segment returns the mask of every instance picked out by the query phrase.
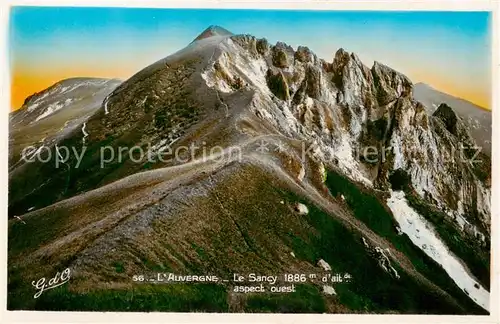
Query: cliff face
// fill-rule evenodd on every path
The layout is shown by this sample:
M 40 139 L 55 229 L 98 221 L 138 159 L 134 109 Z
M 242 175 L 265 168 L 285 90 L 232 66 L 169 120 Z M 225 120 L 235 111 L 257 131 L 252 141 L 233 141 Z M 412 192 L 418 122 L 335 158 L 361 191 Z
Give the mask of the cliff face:
M 428 200 L 457 221 L 462 228 L 472 226 L 481 238 L 489 234 L 490 210 L 490 189 L 484 178 L 478 175 L 477 168 L 489 167 L 489 159 L 474 154 L 475 143 L 466 126 L 448 105 L 443 105 L 430 117 L 422 104 L 413 99 L 413 86 L 408 77 L 376 61 L 371 69 L 364 65 L 355 54 L 350 54 L 342 49 L 338 50 L 331 63 L 320 60 L 307 47 L 300 47 L 295 51 L 285 44 L 279 43 L 274 46 L 258 46 L 267 42 L 248 36 L 233 36 L 219 44 L 220 53 L 204 71 L 203 76 L 209 86 L 226 93 L 239 91 L 231 87 L 231 81 L 237 78 L 245 80 L 247 89 L 253 92 L 249 108 L 274 125 L 284 134 L 309 142 L 316 147 L 314 152 L 322 162 L 332 162 L 352 179 L 375 189 L 384 190 L 390 188 L 389 177 L 395 170 L 403 170 L 410 176 L 412 186 L 419 196 Z M 224 70 L 224 78 L 220 75 L 219 70 Z

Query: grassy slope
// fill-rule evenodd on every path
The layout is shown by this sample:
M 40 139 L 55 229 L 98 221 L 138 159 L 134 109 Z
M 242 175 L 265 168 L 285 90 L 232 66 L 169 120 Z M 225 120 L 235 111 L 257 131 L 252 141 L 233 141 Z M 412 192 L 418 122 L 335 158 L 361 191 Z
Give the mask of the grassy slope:
M 377 234 L 388 239 L 397 249 L 409 257 L 416 269 L 429 279 L 453 296 L 463 304 L 479 312 L 483 312 L 479 307 L 472 302 L 452 280 L 446 273 L 439 264 L 432 260 L 422 251 L 412 243 L 406 234 L 399 236 L 396 229 L 397 223 L 387 207 L 379 201 L 384 199 L 363 190 L 349 181 L 343 176 L 334 172 L 328 172 L 326 184 L 333 196 L 344 195 L 346 202 L 353 211 L 355 216 L 366 224 Z
M 212 312 L 228 312 L 227 294 L 223 286 L 211 284 L 186 284 L 164 285 L 145 284 L 128 290 L 106 290 L 89 293 L 71 292 L 65 287 L 45 293 L 35 305 L 35 310 L 76 311 L 139 311 L 143 312 L 152 311 L 164 311 L 191 312 L 195 311 Z
M 334 217 L 305 201 L 310 211 L 308 215 L 299 215 L 293 212 L 292 204 L 302 200 L 276 180 L 255 167 L 237 168 L 206 197 L 200 197 L 190 205 L 184 204 L 177 214 L 157 219 L 147 235 L 123 241 L 118 250 L 101 256 L 83 278 L 74 278 L 66 285 L 44 293 L 39 299 L 34 300 L 32 287 L 24 288 L 12 285 L 17 278 L 28 277 L 26 273 L 15 273 L 16 265 L 10 265 L 8 309 L 80 310 L 149 311 L 228 311 L 267 312 L 322 312 L 334 309 L 352 312 L 380 312 L 458 314 L 465 312 L 444 300 L 436 293 L 422 286 L 397 266 L 402 279 L 396 280 L 386 273 L 366 251 L 358 234 L 337 221 Z M 156 271 L 170 271 L 180 274 L 215 274 L 223 278 L 232 277 L 232 273 L 255 273 L 279 275 L 286 273 L 321 273 L 316 263 L 320 258 L 326 260 L 335 272 L 350 273 L 354 280 L 350 283 L 332 284 L 339 295 L 329 298 L 320 293 L 321 287 L 311 283 L 298 287 L 296 293 L 284 294 L 251 294 L 242 296 L 242 306 L 236 310 L 231 299 L 230 288 L 219 285 L 147 285 L 132 282 L 131 275 Z M 431 278 L 461 297 L 441 270 L 416 252 L 409 250 L 410 255 L 421 271 L 433 271 Z M 482 313 L 464 298 L 461 305 L 466 305 L 467 313 Z M 386 214 L 378 225 L 372 224 L 377 231 L 383 229 L 390 215 Z M 9 236 L 16 237 L 15 229 L 11 228 Z M 44 227 L 57 226 L 45 222 Z M 289 251 L 295 252 L 296 258 L 291 257 Z M 92 285 L 94 279 L 101 285 Z
M 156 143 L 160 141 L 158 136 L 172 133 L 174 127 L 179 135 L 184 134 L 187 129 L 198 121 L 202 112 L 198 111 L 193 99 L 194 95 L 189 93 L 184 89 L 196 88 L 188 84 L 198 61 L 189 60 L 169 68 L 165 68 L 138 83 L 128 83 L 126 90 L 114 95 L 110 101 L 109 108 L 115 112 L 106 116 L 103 109 L 93 114 L 87 122 L 88 137 L 85 152 L 82 147 L 82 133 L 79 127 L 57 144 L 84 155 L 80 165 L 76 168 L 77 158 L 71 153 L 66 166 L 55 168 L 55 147 L 51 153 L 52 159 L 47 163 L 29 163 L 24 169 L 22 175 L 10 179 L 9 188 L 9 216 L 22 215 L 36 203 L 35 208 L 44 207 L 88 190 L 94 189 L 139 171 L 143 164 L 131 162 L 129 154 L 123 152 L 124 159 L 118 159 L 118 148 L 141 146 L 146 153 L 150 141 Z M 80 113 L 81 110 L 72 108 L 58 112 L 54 117 L 41 122 L 30 129 L 24 129 L 14 135 L 15 143 L 11 150 L 18 155 L 26 141 L 37 141 L 45 136 L 56 133 L 70 114 Z M 115 159 L 101 167 L 101 149 L 106 146 L 114 147 Z M 167 93 L 164 88 L 171 88 Z M 72 166 L 69 171 L 67 166 Z

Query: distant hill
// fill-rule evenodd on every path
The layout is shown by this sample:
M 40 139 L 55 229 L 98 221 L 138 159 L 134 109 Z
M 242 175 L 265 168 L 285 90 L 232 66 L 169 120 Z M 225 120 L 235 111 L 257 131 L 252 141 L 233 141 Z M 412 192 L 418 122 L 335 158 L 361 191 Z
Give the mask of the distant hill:
M 76 77 L 59 81 L 48 88 L 27 97 L 22 107 L 15 111 L 10 113 L 9 156 L 9 166 L 11 171 L 24 164 L 20 157 L 23 148 L 35 145 L 36 147 L 47 146 L 51 147 L 77 129 L 81 129 L 83 123 L 101 107 L 106 96 L 112 92 L 121 82 L 120 80 L 82 77 Z
M 491 111 L 485 110 L 484 108 L 467 101 L 439 91 L 424 83 L 418 83 L 414 85 L 414 98 L 422 103 L 430 114 L 434 113 L 441 103 L 445 103 L 451 107 L 464 121 L 470 129 L 472 136 L 478 145 L 483 147 L 483 152 L 491 156 L 492 122 Z

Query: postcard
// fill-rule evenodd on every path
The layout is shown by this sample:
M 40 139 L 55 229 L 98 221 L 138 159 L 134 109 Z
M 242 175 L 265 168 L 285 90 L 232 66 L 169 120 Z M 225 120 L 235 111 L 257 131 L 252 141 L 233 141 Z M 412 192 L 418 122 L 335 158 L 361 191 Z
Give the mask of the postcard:
M 464 315 L 489 319 L 499 304 L 492 294 L 498 287 L 491 262 L 493 253 L 492 199 L 493 19 L 491 10 L 389 10 L 359 10 L 251 7 L 247 8 L 126 6 L 48 5 L 11 5 L 8 14 L 8 51 L 10 87 L 10 111 L 8 115 L 7 310 L 11 312 L 94 312 L 176 314 L 297 314 Z

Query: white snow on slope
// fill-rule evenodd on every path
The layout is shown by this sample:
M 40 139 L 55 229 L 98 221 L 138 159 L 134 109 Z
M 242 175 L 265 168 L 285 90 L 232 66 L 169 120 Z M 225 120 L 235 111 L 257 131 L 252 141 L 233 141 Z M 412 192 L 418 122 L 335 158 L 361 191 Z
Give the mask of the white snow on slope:
M 34 103 L 29 106 L 28 105 L 27 111 L 30 112 L 34 111 L 40 104 L 40 102 L 36 102 Z
M 470 298 L 484 309 L 489 310 L 489 292 L 486 290 L 474 280 L 462 264 L 445 245 L 433 230 L 431 225 L 420 215 L 409 206 L 405 198 L 404 192 L 398 191 L 391 191 L 391 197 L 387 200 L 387 204 L 400 226 L 402 231 L 408 235 L 411 241 L 430 257 L 441 265 L 448 274 L 460 288 L 467 292 Z M 473 286 L 478 285 L 479 289 Z
M 37 98 L 34 102 L 37 103 L 41 101 L 44 101 L 42 100 L 49 96 L 49 93 L 50 95 L 53 91 L 48 92 L 48 91 L 46 92 L 41 96 Z
M 84 122 L 81 131 L 82 129 L 83 136 L 84 134 L 82 141 L 84 145 L 86 142 L 86 136 L 87 138 L 89 134 L 86 131 L 86 122 Z
M 35 122 L 40 120 L 50 115 L 59 110 L 67 105 L 67 103 L 65 102 L 60 102 L 58 101 L 48 106 L 44 112 L 36 118 Z
M 104 103 L 105 115 L 107 115 L 109 113 L 108 108 L 108 103 L 109 95 L 105 98 Z

